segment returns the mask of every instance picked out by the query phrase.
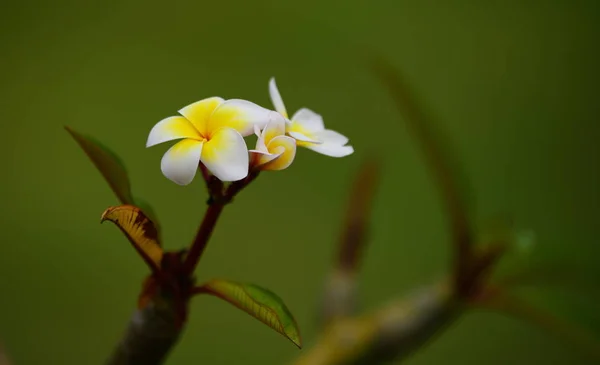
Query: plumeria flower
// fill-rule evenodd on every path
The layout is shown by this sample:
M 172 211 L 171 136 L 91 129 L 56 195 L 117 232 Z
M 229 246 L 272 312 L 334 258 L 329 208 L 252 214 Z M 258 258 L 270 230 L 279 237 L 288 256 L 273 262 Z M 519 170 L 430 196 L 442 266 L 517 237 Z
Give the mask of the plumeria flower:
M 325 128 L 322 116 L 307 108 L 301 108 L 290 119 L 288 115 L 274 78 L 271 78 L 269 84 L 269 91 L 271 99 L 276 111 L 280 113 L 287 120 L 286 129 L 287 134 L 296 139 L 298 146 L 305 147 L 319 153 L 333 157 L 343 157 L 352 154 L 354 151 L 352 146 L 346 145 L 348 138 L 340 133 Z
M 261 132 L 259 126 L 255 126 L 255 133 L 258 137 L 255 150 L 250 150 L 251 156 L 251 165 L 262 170 L 282 170 L 291 165 L 296 153 L 296 142 L 294 138 L 285 135 L 286 125 L 286 121 L 284 117 L 278 113 L 273 113 L 274 117 L 269 122 Z
M 182 139 L 173 146 L 166 152 L 161 161 L 161 170 L 166 177 L 180 185 L 187 185 L 194 179 L 200 160 L 212 174 L 222 181 L 236 181 L 245 178 L 248 174 L 249 165 L 248 150 L 243 137 L 252 134 L 255 126 L 263 127 L 275 113 L 248 101 L 237 99 L 225 100 L 219 97 L 210 97 L 191 104 L 179 110 L 180 116 L 174 116 L 163 119 L 154 126 L 150 132 L 146 146 L 150 147 L 165 142 L 177 139 Z

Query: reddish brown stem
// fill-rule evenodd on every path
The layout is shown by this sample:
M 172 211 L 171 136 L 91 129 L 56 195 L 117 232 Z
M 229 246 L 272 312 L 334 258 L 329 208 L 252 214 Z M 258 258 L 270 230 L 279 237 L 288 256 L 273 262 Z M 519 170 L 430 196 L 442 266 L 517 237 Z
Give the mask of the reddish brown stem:
M 190 250 L 187 255 L 183 266 L 186 273 L 190 276 L 195 269 L 207 245 L 219 217 L 225 205 L 229 203 L 233 198 L 237 194 L 258 176 L 258 171 L 251 172 L 245 179 L 231 183 L 224 193 L 223 190 L 223 183 L 215 177 L 209 174 L 207 169 L 200 163 L 200 168 L 206 181 L 210 196 L 208 207 Z
M 231 199 L 254 180 L 258 177 L 259 173 L 258 169 L 257 171 L 251 171 L 248 176 L 244 179 L 233 183 L 227 188 L 225 195 L 225 197 Z
M 191 248 L 186 257 L 184 264 L 184 270 L 190 275 L 195 269 L 204 251 L 213 231 L 217 221 L 224 207 L 223 203 L 216 202 L 212 204 L 209 204 L 203 220 L 199 228 Z
M 199 166 L 199 168 L 205 181 L 208 183 L 209 179 L 210 181 L 211 176 L 208 170 L 204 164 L 200 163 Z

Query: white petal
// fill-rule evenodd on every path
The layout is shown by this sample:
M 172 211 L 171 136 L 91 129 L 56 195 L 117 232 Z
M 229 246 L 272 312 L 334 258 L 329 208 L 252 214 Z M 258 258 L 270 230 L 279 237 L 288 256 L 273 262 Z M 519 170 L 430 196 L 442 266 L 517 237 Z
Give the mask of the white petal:
M 226 101 L 214 110 L 208 121 L 207 132 L 210 136 L 221 128 L 231 128 L 237 131 L 243 136 L 248 136 L 254 132 L 254 124 L 262 128 L 265 126 L 275 113 L 252 102 L 240 99 L 231 99 Z
M 322 116 L 311 110 L 307 108 L 302 108 L 293 115 L 291 119 L 292 123 L 296 123 L 300 125 L 304 129 L 310 132 L 315 132 L 320 131 L 324 129 L 324 124 Z
M 269 92 L 272 103 L 276 111 L 278 112 L 286 118 L 288 118 L 288 115 L 284 104 L 281 96 L 278 90 L 274 77 L 272 77 L 269 82 Z
M 319 140 L 312 138 L 309 137 L 299 132 L 291 131 L 289 131 L 288 134 L 295 139 L 299 141 L 306 142 L 308 142 L 316 144 L 320 144 L 323 143 Z
M 212 135 L 211 139 L 206 142 L 203 148 L 201 157 L 200 158 L 209 171 L 213 173 L 217 178 L 223 181 L 237 181 L 243 179 L 248 175 L 249 163 L 248 149 L 242 135 L 232 128 L 221 128 Z
M 254 125 L 254 134 L 258 137 L 262 136 L 261 135 L 261 131 L 259 126 L 258 125 Z
M 349 155 L 353 153 L 354 151 L 352 146 L 344 146 L 335 144 L 327 143 L 321 144 L 311 144 L 305 145 L 305 147 L 321 154 L 326 155 L 332 157 L 344 157 Z
M 273 155 L 267 149 L 266 151 L 264 150 L 255 149 L 251 149 L 247 151 L 252 154 L 257 154 L 262 156 L 263 155 Z
M 268 155 L 268 149 L 267 149 L 265 141 L 263 136 L 262 134 L 258 136 L 256 146 L 256 151 L 263 153 L 267 153 Z
M 324 130 L 319 132 L 315 132 L 314 135 L 316 138 L 324 143 L 328 143 L 340 145 L 345 145 L 349 140 L 347 137 L 335 131 L 331 130 Z
M 184 139 L 173 146 L 166 152 L 161 161 L 161 170 L 165 176 L 174 182 L 180 185 L 187 185 L 194 179 L 198 167 L 203 147 L 203 142 L 190 139 Z
M 276 153 L 268 153 L 270 152 L 265 153 L 260 151 L 252 150 L 250 152 L 253 156 L 253 163 L 255 167 L 263 166 L 264 165 L 281 157 L 284 152 L 282 147 L 281 151 L 277 151 Z
M 154 126 L 150 132 L 147 140 L 146 147 L 150 147 L 158 144 L 176 139 L 188 138 L 195 139 L 201 139 L 199 132 L 194 127 L 186 118 L 179 116 L 171 116 L 160 121 Z

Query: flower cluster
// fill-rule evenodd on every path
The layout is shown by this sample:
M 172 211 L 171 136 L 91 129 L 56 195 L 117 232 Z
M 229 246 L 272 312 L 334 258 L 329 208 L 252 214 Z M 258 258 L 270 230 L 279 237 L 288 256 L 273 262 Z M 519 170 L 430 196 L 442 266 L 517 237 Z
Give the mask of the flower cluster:
M 161 170 L 167 178 L 180 185 L 187 185 L 193 180 L 201 162 L 215 177 L 225 182 L 244 180 L 251 169 L 270 170 L 281 170 L 287 168 L 294 160 L 297 146 L 305 147 L 322 154 L 334 157 L 343 157 L 353 153 L 353 147 L 346 145 L 349 139 L 336 131 L 325 129 L 322 117 L 309 109 L 301 108 L 290 119 L 273 77 L 269 83 L 269 92 L 275 111 L 267 109 L 246 100 L 236 99 L 225 100 L 219 97 L 210 97 L 191 104 L 179 110 L 179 116 L 171 116 L 160 121 L 151 129 L 146 146 L 148 147 L 174 140 L 180 140 L 167 151 L 161 160 Z M 258 137 L 255 149 L 249 150 L 244 139 L 253 133 Z

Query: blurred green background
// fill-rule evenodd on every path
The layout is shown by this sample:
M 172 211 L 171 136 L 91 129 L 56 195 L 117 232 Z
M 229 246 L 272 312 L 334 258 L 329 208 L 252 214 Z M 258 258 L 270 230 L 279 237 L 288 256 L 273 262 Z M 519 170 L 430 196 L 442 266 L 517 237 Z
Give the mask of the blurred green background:
M 592 282 L 600 282 L 600 271 L 597 267 L 599 214 L 599 56 L 597 48 L 600 15 L 598 1 L 327 1 L 55 1 L 3 2 L 0 18 L 1 69 L 2 193 L 0 261 L 0 336 L 15 364 L 101 364 L 123 332 L 147 269 L 115 226 L 98 224 L 102 210 L 118 202 L 99 174 L 62 126 L 66 124 L 96 137 L 121 155 L 131 174 L 135 194 L 150 200 L 163 224 L 166 248 L 177 249 L 191 241 L 204 210 L 205 192 L 199 179 L 186 188 L 175 185 L 160 174 L 160 159 L 167 147 L 143 148 L 151 126 L 188 103 L 213 95 L 245 98 L 270 108 L 266 81 L 275 75 L 289 111 L 306 106 L 322 114 L 328 126 L 349 136 L 356 152 L 348 158 L 334 159 L 302 149 L 293 166 L 285 172 L 265 174 L 226 210 L 198 270 L 199 278 L 221 277 L 258 283 L 280 294 L 298 319 L 307 349 L 316 336 L 315 315 L 317 296 L 332 259 L 350 181 L 363 158 L 374 150 L 384 159 L 385 171 L 373 218 L 373 235 L 361 276 L 362 304 L 370 309 L 444 273 L 449 255 L 447 226 L 436 190 L 415 144 L 385 91 L 358 57 L 357 47 L 368 44 L 404 72 L 438 122 L 434 128 L 446 136 L 470 183 L 474 221 L 481 225 L 497 214 L 512 214 L 518 227 L 535 229 L 538 243 L 529 261 L 563 260 L 587 269 Z M 408 361 L 412 364 L 583 364 L 592 363 L 564 343 L 532 326 L 494 314 L 473 312 Z M 251 317 L 209 296 L 193 301 L 190 324 L 167 364 L 285 364 L 299 353 L 293 345 Z M 525 293 L 537 303 L 600 335 L 599 293 L 530 290 Z

